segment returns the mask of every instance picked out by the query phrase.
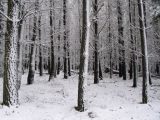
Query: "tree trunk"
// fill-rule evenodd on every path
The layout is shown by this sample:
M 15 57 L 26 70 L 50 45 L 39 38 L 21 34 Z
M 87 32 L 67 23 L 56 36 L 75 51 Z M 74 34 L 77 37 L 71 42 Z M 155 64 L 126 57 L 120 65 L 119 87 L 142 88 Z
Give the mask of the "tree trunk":
M 124 80 L 126 80 L 126 65 L 125 56 L 124 39 L 123 41 L 124 37 L 124 25 L 123 27 L 124 19 L 126 19 L 123 14 L 124 14 L 122 11 L 122 4 L 120 0 L 117 0 L 117 4 L 118 16 L 118 37 L 119 47 L 120 45 L 119 50 L 119 77 L 123 77 Z
M 82 37 L 81 42 L 80 59 L 79 76 L 78 93 L 78 106 L 76 108 L 78 111 L 83 112 L 85 110 L 84 95 L 85 83 L 87 79 L 88 67 L 89 50 L 89 32 L 90 34 L 89 29 L 90 29 L 89 14 L 89 0 L 83 0 L 82 3 Z
M 60 54 L 60 43 L 61 37 L 60 33 L 61 29 L 61 21 L 59 19 L 59 29 L 58 42 L 58 51 Z M 58 56 L 58 61 L 57 70 L 57 74 L 60 74 L 60 68 L 61 64 L 60 60 L 60 56 Z
M 12 0 L 8 0 L 8 4 L 7 2 L 8 7 L 8 11 L 7 15 L 14 21 L 7 20 L 7 26 L 6 31 L 7 31 L 5 35 L 5 47 L 4 70 L 3 93 L 3 104 L 9 106 L 19 105 L 18 104 L 18 90 L 17 86 L 18 76 L 18 71 L 17 66 L 18 62 L 17 57 L 18 59 L 18 52 L 17 54 L 18 47 L 17 42 L 18 44 L 18 37 L 17 39 L 18 33 L 18 25 L 17 21 L 18 17 L 18 6 L 16 2 L 15 4 Z
M 38 24 L 39 38 L 39 43 L 40 41 L 39 48 L 39 75 L 42 76 L 43 76 L 43 63 L 42 50 L 41 36 L 41 13 L 39 16 Z
M 4 23 L 5 25 L 3 17 L 0 13 L 0 57 L 1 55 L 0 60 L 0 77 L 4 76 L 3 75 L 3 65 L 4 57 L 3 59 L 4 54 L 3 56 L 4 52 Z M 3 3 L 5 1 L 1 1 L 0 4 L 0 9 L 3 13 L 4 12 Z
M 112 54 L 112 41 L 111 37 L 112 39 L 111 26 L 111 12 L 110 3 L 108 0 L 108 12 L 109 26 L 108 27 L 109 31 L 109 35 L 108 35 L 110 46 L 109 56 L 110 62 L 110 78 L 112 78 L 113 71 L 113 67 Z
M 51 64 L 50 61 L 51 63 L 50 52 L 50 46 L 48 49 L 48 73 L 50 76 L 50 70 L 51 68 L 50 69 Z
M 93 22 L 94 28 L 94 48 L 95 46 L 94 51 L 94 84 L 100 83 L 99 82 L 99 59 L 98 44 L 98 18 L 97 13 L 98 15 L 97 11 L 98 13 L 98 0 L 94 0 L 94 4 L 93 7 L 95 18 Z
M 136 52 L 137 50 L 137 39 L 135 31 L 134 33 L 133 36 L 134 34 L 133 39 L 133 87 L 137 87 L 138 75 L 138 68 L 137 61 L 138 63 L 137 58 Z M 134 22 L 132 22 L 135 27 L 136 25 L 136 19 L 135 21 L 136 17 L 135 19 L 136 13 L 136 6 L 134 3 L 133 8 L 133 16 L 132 14 L 133 18 L 132 17 L 133 21 Z
M 133 64 L 134 50 L 134 41 L 133 34 L 133 30 L 131 26 L 133 23 L 132 19 L 133 21 L 132 17 L 133 13 L 132 15 L 132 9 L 133 11 L 132 6 L 133 6 L 131 0 L 129 0 L 129 16 L 130 30 L 130 37 L 132 50 L 131 55 L 131 59 L 129 64 L 130 66 L 129 75 L 130 73 L 130 79 L 133 79 Z M 133 17 L 134 17 L 134 16 L 133 15 Z
M 34 80 L 35 71 L 36 67 L 35 60 L 36 47 L 35 43 L 37 34 L 37 13 L 39 5 L 39 1 L 37 0 L 36 0 L 35 9 L 34 22 L 33 29 L 33 33 L 31 47 L 30 53 L 29 64 L 29 71 L 27 80 L 27 84 L 33 84 Z
M 68 1 L 64 0 L 63 1 L 63 18 L 64 32 L 64 79 L 68 79 L 68 60 L 67 55 L 68 57 L 67 43 L 67 35 L 66 22 L 66 17 L 67 11 L 66 2 Z
M 142 90 L 142 103 L 148 103 L 148 86 L 149 78 L 148 63 L 148 59 L 147 44 L 146 33 L 145 24 L 143 4 L 143 0 L 138 0 L 138 6 L 140 19 L 139 17 L 140 27 L 141 44 L 142 58 L 142 68 L 143 76 L 142 74 L 143 79 Z
M 100 80 L 103 80 L 103 75 L 101 65 L 100 59 L 99 61 L 99 76 Z
M 71 68 L 70 59 L 70 55 L 68 51 L 68 75 L 71 76 Z
M 50 37 L 51 41 L 51 67 L 50 72 L 49 81 L 55 77 L 55 70 L 56 72 L 55 67 L 56 69 L 55 62 L 55 57 L 54 42 L 54 24 L 53 24 L 55 21 L 54 17 L 56 17 L 54 15 L 56 14 L 54 12 L 56 11 L 52 10 L 54 7 L 54 1 L 51 0 L 50 3 L 51 7 L 49 8 L 51 9 L 50 12 L 50 35 L 51 39 Z

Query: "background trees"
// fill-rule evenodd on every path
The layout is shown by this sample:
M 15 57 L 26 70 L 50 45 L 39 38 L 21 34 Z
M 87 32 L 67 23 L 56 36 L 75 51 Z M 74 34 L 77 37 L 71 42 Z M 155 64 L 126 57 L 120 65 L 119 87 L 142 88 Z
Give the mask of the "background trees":
M 147 94 L 146 94 L 148 79 L 148 73 L 150 70 L 151 76 L 156 76 L 160 74 L 159 53 L 159 21 L 159 8 L 156 6 L 160 3 L 154 0 L 152 1 L 148 0 L 144 1 L 124 0 L 116 0 L 112 1 L 106 0 L 91 0 L 89 5 L 88 1 L 72 0 L 52 0 L 48 1 L 44 0 L 41 1 L 37 0 L 32 1 L 28 0 L 14 1 L 8 0 L 7 4 L 3 0 L 0 4 L 0 32 L 0 45 L 4 47 L 3 43 L 5 42 L 5 52 L 1 46 L 0 54 L 5 54 L 5 60 L 0 56 L 0 72 L 2 75 L 2 62 L 5 62 L 4 71 L 4 100 L 9 99 L 8 95 L 9 93 L 7 89 L 10 87 L 16 90 L 14 94 L 18 95 L 18 88 L 20 88 L 21 71 L 28 73 L 27 83 L 32 84 L 34 80 L 34 74 L 38 72 L 41 76 L 44 74 L 49 73 L 49 81 L 56 77 L 60 72 L 64 72 L 64 79 L 68 79 L 73 73 L 79 73 L 79 89 L 78 108 L 80 111 L 84 111 L 83 89 L 84 85 L 83 84 L 86 76 L 83 74 L 89 72 L 89 74 L 94 75 L 93 83 L 98 84 L 103 77 L 107 77 L 108 73 L 110 77 L 117 74 L 125 80 L 129 79 L 133 79 L 133 87 L 137 87 L 138 77 L 143 77 L 143 102 L 147 104 Z M 8 8 L 8 15 L 3 8 L 4 6 Z M 7 31 L 4 40 L 3 31 Z M 4 28 L 4 21 L 6 21 L 6 30 Z M 11 84 L 15 82 L 16 86 Z M 90 5 L 90 9 L 86 8 Z M 152 11 L 148 10 L 152 7 Z M 86 64 L 89 67 L 85 67 Z

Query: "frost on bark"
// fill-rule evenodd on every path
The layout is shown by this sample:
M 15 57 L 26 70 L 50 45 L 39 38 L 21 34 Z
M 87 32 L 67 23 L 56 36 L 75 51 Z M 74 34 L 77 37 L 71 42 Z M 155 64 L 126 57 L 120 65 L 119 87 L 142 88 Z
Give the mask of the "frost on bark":
M 17 57 L 18 59 L 17 51 L 18 45 L 18 37 L 17 39 L 18 33 L 18 29 L 17 29 L 18 24 L 17 19 L 18 21 L 18 8 L 17 1 L 15 4 L 12 0 L 8 0 L 7 6 L 8 8 L 8 12 L 7 14 L 12 20 L 13 21 L 7 20 L 6 32 L 5 37 L 5 48 L 4 65 L 4 74 L 3 91 L 3 104 L 9 106 L 13 106 L 18 105 L 18 90 L 17 86 L 18 76 L 18 71 L 17 66 L 18 62 Z
M 143 79 L 142 86 L 142 103 L 146 104 L 147 102 L 148 104 L 148 92 L 149 76 L 148 63 L 148 59 L 147 44 L 146 33 L 145 22 L 144 13 L 143 0 L 138 0 L 138 7 L 139 13 L 140 19 L 139 17 L 140 28 L 141 44 L 142 60 L 142 75 Z
M 87 79 L 88 67 L 89 50 L 89 31 L 90 27 L 89 14 L 89 0 L 83 0 L 82 3 L 82 36 L 81 43 L 80 58 L 80 62 L 79 75 L 78 92 L 78 106 L 76 108 L 78 111 L 83 112 L 85 109 L 85 105 L 84 101 L 85 103 L 84 96 L 85 84 Z
M 4 46 L 3 48 L 4 44 L 4 20 L 3 22 L 4 18 L 0 13 L 0 77 L 2 77 L 3 71 L 3 54 Z M 2 0 L 0 3 L 0 9 L 3 13 L 4 11 L 2 2 L 3 2 Z
M 29 71 L 27 80 L 27 84 L 33 84 L 34 80 L 35 70 L 35 60 L 36 46 L 35 41 L 36 43 L 37 31 L 37 14 L 39 3 L 39 2 L 40 1 L 36 0 L 35 7 L 34 21 L 32 22 L 34 22 L 33 25 L 33 34 L 31 42 L 32 40 L 32 42 L 30 46 L 31 51 L 30 49 L 29 64 Z

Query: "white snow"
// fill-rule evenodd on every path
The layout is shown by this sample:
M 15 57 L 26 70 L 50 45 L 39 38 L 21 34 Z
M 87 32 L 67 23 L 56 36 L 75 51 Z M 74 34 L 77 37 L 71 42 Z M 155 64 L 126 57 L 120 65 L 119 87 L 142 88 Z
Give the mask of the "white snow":
M 86 89 L 86 93 L 87 103 L 88 110 L 82 113 L 75 111 L 74 107 L 77 105 L 77 97 L 78 79 L 78 75 L 73 75 L 67 80 L 63 78 L 62 72 L 58 77 L 53 80 L 55 81 L 48 82 L 48 74 L 41 77 L 36 73 L 35 79 L 35 83 L 32 85 L 26 85 L 27 78 L 27 74 L 23 75 L 22 81 L 22 85 L 20 91 L 20 106 L 17 108 L 9 108 L 4 106 L 0 106 L 0 120 L 160 120 L 160 80 L 158 79 L 153 81 L 153 85 L 150 89 L 150 101 L 147 105 L 140 104 L 141 100 L 141 80 L 139 80 L 138 88 L 132 88 L 132 80 L 123 81 L 115 76 L 113 80 L 106 78 L 97 85 L 93 84 L 93 76 L 88 76 L 88 85 Z M 0 79 L 0 102 L 2 102 L 2 83 L 2 79 Z

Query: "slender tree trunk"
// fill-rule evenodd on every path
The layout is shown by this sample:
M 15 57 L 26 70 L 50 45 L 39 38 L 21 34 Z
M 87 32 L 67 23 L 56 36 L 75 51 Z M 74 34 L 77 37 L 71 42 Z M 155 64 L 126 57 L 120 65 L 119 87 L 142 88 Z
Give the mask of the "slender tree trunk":
M 95 20 L 93 21 L 94 23 L 93 22 L 94 26 L 94 48 L 95 46 L 94 50 L 95 48 L 94 53 L 94 84 L 100 83 L 99 82 L 99 59 L 98 44 L 98 18 L 97 13 L 98 15 L 97 11 L 98 13 L 98 0 L 94 0 L 93 11 L 94 9 Z
M 131 0 L 129 0 L 129 16 L 130 30 L 130 36 L 132 48 L 131 57 L 130 64 L 129 62 L 130 68 L 129 72 L 130 76 L 130 79 L 133 79 L 133 63 L 134 49 L 134 41 L 133 34 L 133 30 L 131 26 L 133 24 L 132 17 L 132 4 Z
M 138 73 L 137 57 L 136 53 L 137 49 L 137 41 L 136 34 L 134 31 L 133 44 L 134 48 L 133 46 L 134 50 L 133 48 L 134 51 L 133 52 L 133 87 L 137 87 Z M 133 25 L 136 26 L 135 15 L 136 17 L 136 10 L 135 12 L 136 8 L 136 6 L 134 3 L 133 8 Z
M 110 63 L 110 78 L 112 78 L 113 71 L 113 67 L 112 54 L 112 41 L 111 37 L 112 39 L 111 26 L 111 12 L 110 3 L 108 0 L 108 14 L 109 24 L 108 29 L 109 27 L 109 33 L 108 38 L 109 36 L 110 49 L 109 53 Z
M 71 68 L 70 59 L 70 55 L 68 51 L 68 75 L 71 76 Z
M 54 15 L 56 14 L 54 12 L 56 11 L 52 10 L 54 7 L 54 1 L 51 0 L 50 3 L 51 7 L 49 8 L 51 9 L 50 12 L 50 35 L 51 39 L 50 37 L 51 41 L 51 67 L 50 72 L 49 81 L 55 77 L 55 66 L 56 68 L 55 63 L 55 56 L 54 41 L 54 24 L 53 24 L 55 21 L 54 17 L 56 17 Z
M 101 65 L 100 59 L 99 61 L 99 76 L 100 80 L 103 80 L 103 75 Z
M 119 77 L 122 77 L 123 76 L 122 67 L 122 45 L 121 47 L 122 42 L 123 32 L 123 28 L 122 23 L 123 25 L 122 20 L 122 15 L 121 4 L 119 0 L 117 0 L 117 4 L 118 18 L 118 41 L 120 46 L 119 49 Z
M 18 49 L 18 37 L 17 39 L 18 33 L 18 25 L 17 21 L 18 17 L 18 6 L 16 2 L 15 4 L 12 0 L 8 0 L 7 6 L 8 8 L 8 14 L 7 12 L 8 17 L 9 17 L 14 21 L 7 20 L 6 32 L 5 37 L 5 48 L 4 65 L 4 73 L 3 80 L 4 78 L 3 85 L 3 104 L 9 106 L 19 105 L 18 104 L 18 90 L 17 86 L 18 76 L 18 68 L 17 70 L 18 59 L 17 61 L 18 55 L 17 51 Z
M 39 45 L 39 75 L 42 76 L 43 76 L 43 63 L 42 50 L 41 36 L 41 13 L 39 16 L 38 25 L 39 39 L 40 44 Z
M 35 9 L 34 22 L 33 29 L 33 33 L 31 46 L 30 50 L 31 48 L 30 52 L 29 65 L 29 71 L 27 80 L 27 84 L 33 84 L 34 80 L 35 71 L 36 67 L 35 60 L 36 47 L 35 40 L 36 42 L 37 30 L 37 13 L 39 5 L 39 0 L 36 0 Z
M 68 1 L 64 0 L 63 1 L 63 19 L 64 33 L 64 79 L 68 79 L 68 60 L 67 55 L 68 57 L 67 43 L 67 34 L 66 21 L 66 17 L 67 11 L 66 2 Z
M 4 23 L 5 25 L 4 21 L 3 17 L 4 18 L 0 13 L 0 57 L 1 55 L 0 60 L 0 77 L 4 76 L 3 75 L 3 63 L 4 59 L 3 57 L 4 55 L 3 56 L 4 52 L 4 38 L 5 40 L 4 35 Z M 3 13 L 4 12 L 3 3 L 5 1 L 2 0 L 0 3 L 0 9 Z
M 78 111 L 83 112 L 85 110 L 84 95 L 85 83 L 87 79 L 88 67 L 89 50 L 89 32 L 90 34 L 89 29 L 90 29 L 89 14 L 89 0 L 83 0 L 82 3 L 82 31 L 81 47 L 80 54 L 80 59 L 79 76 L 78 93 L 78 106 L 76 108 Z
M 124 28 L 123 23 L 125 18 L 124 17 L 121 6 L 122 6 L 122 4 L 120 0 L 117 0 L 117 4 L 118 16 L 118 41 L 120 46 L 119 49 L 119 77 L 123 77 L 124 80 L 126 80 L 126 65 L 125 56 L 124 39 L 123 41 L 124 37 Z
M 61 37 L 60 33 L 61 29 L 61 21 L 59 19 L 59 29 L 58 42 L 58 51 L 60 54 L 60 43 Z M 58 61 L 57 70 L 57 74 L 60 74 L 60 68 L 61 64 L 60 60 L 60 56 L 58 56 Z
M 17 50 L 18 54 L 18 81 L 17 86 L 19 90 L 21 85 L 21 80 L 23 72 L 23 58 L 22 60 L 23 52 L 23 34 L 22 33 L 24 29 L 24 24 L 23 26 L 24 22 L 25 21 L 21 20 L 18 25 L 18 52 Z M 24 12 L 24 6 L 22 5 L 23 6 L 19 6 L 19 18 L 21 18 Z M 20 1 L 21 3 L 21 0 Z
M 149 78 L 148 63 L 148 59 L 147 44 L 146 33 L 145 24 L 143 4 L 143 0 L 138 0 L 138 5 L 139 13 L 140 19 L 139 17 L 140 27 L 141 43 L 142 59 L 142 70 L 143 74 L 142 77 L 143 75 L 142 94 L 142 103 L 148 103 L 148 86 Z
M 48 49 L 48 74 L 50 75 L 51 68 L 50 67 L 51 65 L 50 60 L 51 62 L 50 53 L 50 46 Z
M 22 71 L 23 68 L 23 64 L 22 66 L 23 62 L 22 64 L 22 58 L 23 54 L 22 56 L 23 52 L 23 48 L 22 50 L 23 46 L 22 40 L 23 38 L 22 31 L 24 24 L 23 26 L 23 21 L 20 21 L 18 28 L 18 52 L 17 50 L 18 54 L 18 81 L 17 86 L 19 90 L 21 85 L 21 80 L 22 76 L 23 72 L 22 74 L 23 70 Z

